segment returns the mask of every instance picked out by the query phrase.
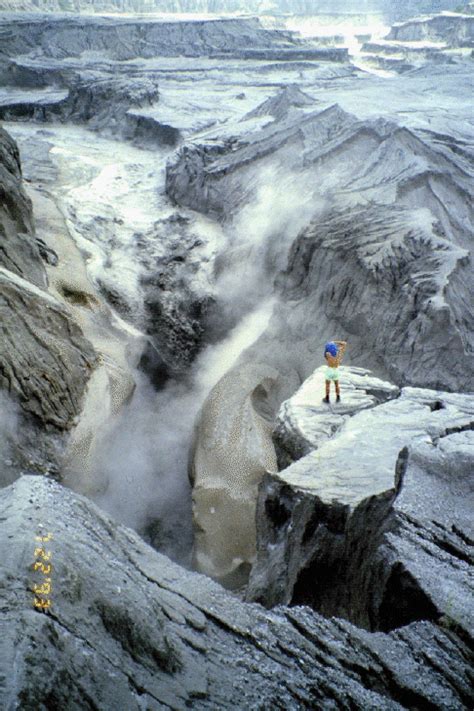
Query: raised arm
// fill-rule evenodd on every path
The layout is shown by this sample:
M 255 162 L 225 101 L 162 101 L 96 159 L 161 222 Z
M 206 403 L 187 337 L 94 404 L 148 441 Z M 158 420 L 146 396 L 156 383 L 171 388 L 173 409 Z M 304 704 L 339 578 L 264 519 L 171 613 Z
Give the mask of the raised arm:
M 338 347 L 338 359 L 341 360 L 345 352 L 347 346 L 347 342 L 345 341 L 334 341 Z

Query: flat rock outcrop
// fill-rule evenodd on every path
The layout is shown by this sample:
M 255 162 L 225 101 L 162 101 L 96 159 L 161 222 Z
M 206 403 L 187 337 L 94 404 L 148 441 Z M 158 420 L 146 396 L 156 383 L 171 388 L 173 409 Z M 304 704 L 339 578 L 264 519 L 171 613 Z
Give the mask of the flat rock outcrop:
M 1 572 L 2 605 L 0 671 L 4 683 L 0 688 L 1 708 L 43 709 L 59 707 L 67 711 L 87 707 L 107 711 L 112 708 L 147 709 L 216 709 L 246 708 L 305 709 L 319 708 L 394 709 L 433 707 L 463 710 L 469 706 L 469 648 L 453 631 L 427 622 L 418 622 L 387 634 L 365 632 L 340 619 L 327 620 L 305 607 L 267 611 L 258 605 L 242 603 L 207 578 L 184 570 L 147 546 L 134 532 L 116 524 L 88 501 L 44 477 L 25 476 L 0 492 L 0 536 L 6 541 Z M 34 585 L 39 591 L 35 599 L 53 603 L 45 613 L 34 608 Z M 49 558 L 49 592 L 45 582 L 46 575 L 34 561 Z M 39 534 L 48 540 L 38 543 Z
M 273 432 L 273 440 L 277 449 L 279 469 L 284 469 L 295 461 L 321 446 L 324 441 L 330 439 L 344 424 L 349 416 L 395 398 L 399 395 L 399 389 L 392 384 L 376 378 L 366 369 L 351 367 L 345 367 L 342 372 L 340 382 L 343 393 L 342 403 L 333 404 L 328 413 L 328 406 L 320 401 L 325 391 L 324 367 L 318 369 L 306 380 L 292 397 L 282 403 Z
M 277 433 L 278 443 L 289 439 L 284 452 L 301 450 L 301 441 L 313 449 L 277 474 L 267 474 L 261 487 L 257 511 L 257 561 L 251 575 L 247 596 L 268 604 L 308 604 L 328 615 L 341 615 L 363 627 L 375 630 L 391 630 L 417 619 L 427 619 L 453 627 L 464 638 L 472 639 L 474 606 L 473 590 L 469 581 L 473 562 L 473 527 L 469 511 L 473 503 L 474 405 L 473 397 L 405 387 L 398 396 L 368 409 L 361 409 L 347 383 L 342 384 L 343 402 L 331 408 L 311 404 L 321 392 L 324 374 L 317 370 L 294 397 L 282 405 Z M 345 374 L 349 382 L 355 377 L 350 368 Z

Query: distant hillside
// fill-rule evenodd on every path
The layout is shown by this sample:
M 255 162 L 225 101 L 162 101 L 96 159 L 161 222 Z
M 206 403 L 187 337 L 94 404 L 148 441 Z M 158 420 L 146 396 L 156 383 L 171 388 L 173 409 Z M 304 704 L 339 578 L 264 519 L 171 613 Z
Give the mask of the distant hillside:
M 463 5 L 462 0 L 402 0 L 398 2 L 391 0 L 0 0 L 0 10 L 23 11 L 101 12 L 134 12 L 138 13 L 161 12 L 186 13 L 216 13 L 241 12 L 259 14 L 270 14 L 291 13 L 302 15 L 353 13 L 361 14 L 374 12 L 383 14 L 390 21 L 405 19 L 421 13 L 435 13 L 444 10 L 453 10 Z

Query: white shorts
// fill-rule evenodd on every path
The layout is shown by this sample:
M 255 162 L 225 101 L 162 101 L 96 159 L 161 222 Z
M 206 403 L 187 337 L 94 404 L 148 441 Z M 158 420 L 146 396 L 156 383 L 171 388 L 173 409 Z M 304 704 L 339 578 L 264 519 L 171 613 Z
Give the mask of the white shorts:
M 339 368 L 331 367 L 327 366 L 325 373 L 325 379 L 329 381 L 338 381 L 340 376 L 340 373 Z

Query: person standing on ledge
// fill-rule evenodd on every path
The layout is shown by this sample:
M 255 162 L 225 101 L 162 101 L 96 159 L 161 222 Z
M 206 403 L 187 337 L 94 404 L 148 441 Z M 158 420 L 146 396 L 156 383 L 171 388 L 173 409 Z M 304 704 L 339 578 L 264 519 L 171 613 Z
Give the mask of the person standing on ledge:
M 330 400 L 330 384 L 332 380 L 335 386 L 336 396 L 336 402 L 340 402 L 340 390 L 339 379 L 340 375 L 339 368 L 343 356 L 347 346 L 347 342 L 343 341 L 332 341 L 325 344 L 324 354 L 327 364 L 325 375 L 325 381 L 326 395 L 322 402 L 329 404 Z

